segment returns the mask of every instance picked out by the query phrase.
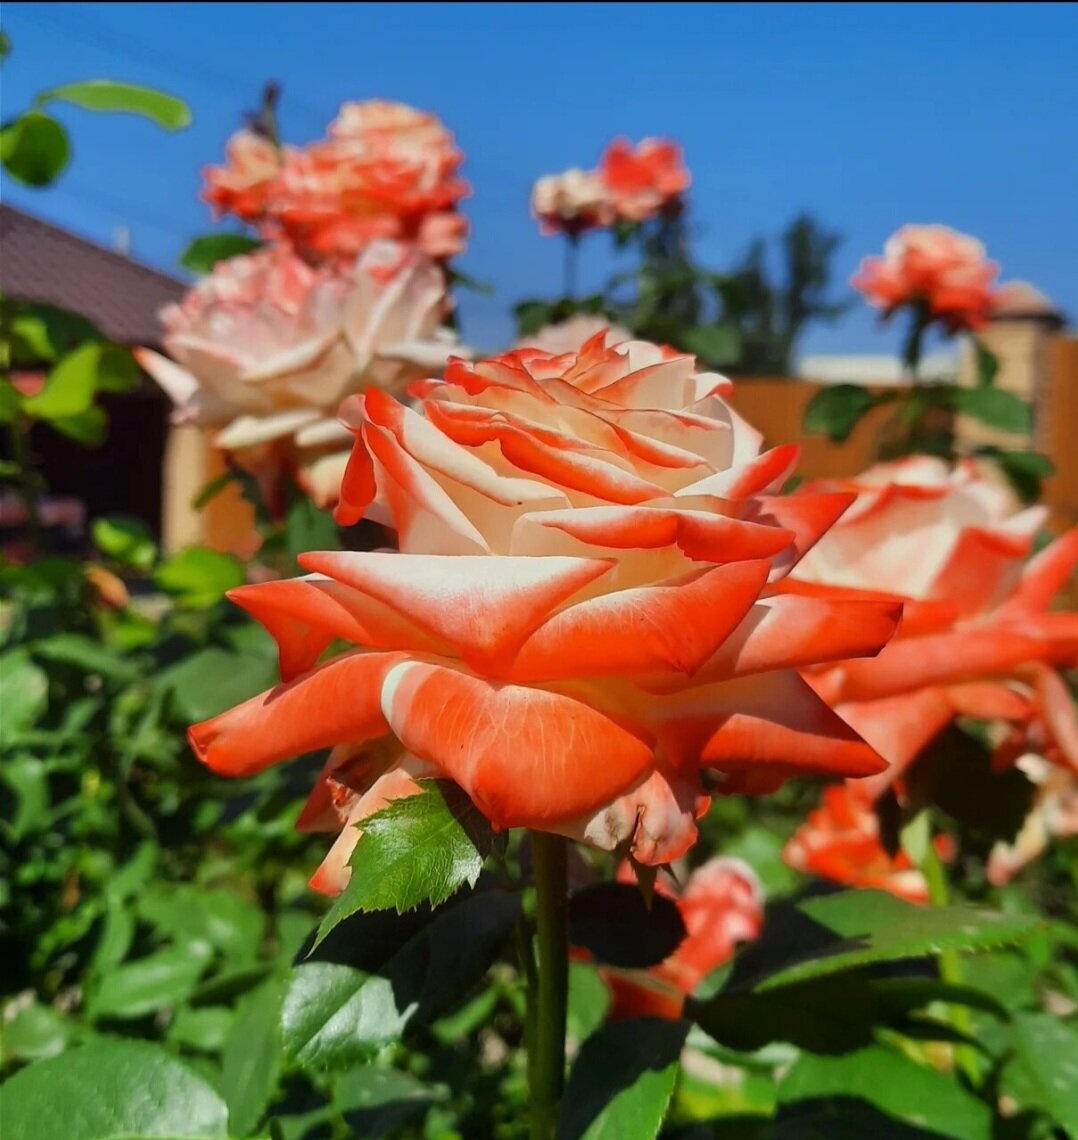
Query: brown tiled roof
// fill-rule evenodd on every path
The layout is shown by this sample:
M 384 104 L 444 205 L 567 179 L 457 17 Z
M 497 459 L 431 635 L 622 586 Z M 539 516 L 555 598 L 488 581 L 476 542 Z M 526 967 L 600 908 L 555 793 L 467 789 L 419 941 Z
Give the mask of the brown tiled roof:
M 45 302 L 77 312 L 94 322 L 110 340 L 127 345 L 157 345 L 160 334 L 156 314 L 161 306 L 180 297 L 187 288 L 183 282 L 8 205 L 0 203 L 0 288 L 7 295 Z

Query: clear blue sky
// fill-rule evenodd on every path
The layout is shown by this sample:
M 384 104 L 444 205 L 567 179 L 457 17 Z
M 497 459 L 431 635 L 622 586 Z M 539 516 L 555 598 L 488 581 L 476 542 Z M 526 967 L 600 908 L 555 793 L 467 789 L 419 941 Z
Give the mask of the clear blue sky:
M 461 269 L 496 286 L 494 297 L 461 296 L 465 333 L 473 343 L 496 348 L 510 337 L 509 307 L 520 298 L 559 292 L 560 243 L 539 236 L 527 209 L 530 184 L 541 173 L 593 164 L 611 136 L 665 135 L 681 140 L 694 176 L 692 199 L 700 258 L 717 269 L 729 264 L 756 234 L 778 232 L 797 211 L 807 209 L 845 235 L 837 265 L 842 280 L 903 221 L 940 221 L 980 236 L 1009 277 L 1029 278 L 1075 319 L 1078 315 L 1078 7 L 1069 4 L 805 5 L 480 3 L 401 4 L 5 3 L 2 18 L 14 48 L 2 72 L 3 116 L 22 110 L 36 91 L 55 83 L 100 76 L 158 85 L 190 101 L 195 124 L 174 136 L 130 118 L 59 109 L 75 140 L 76 160 L 56 188 L 41 193 L 4 182 L 5 199 L 106 243 L 121 222 L 131 227 L 134 256 L 169 269 L 190 237 L 210 230 L 209 212 L 197 199 L 200 166 L 219 160 L 225 140 L 268 77 L 284 83 L 283 134 L 298 143 L 318 137 L 342 100 L 384 97 L 436 111 L 457 134 L 475 192 L 467 205 L 474 232 Z M 860 306 L 837 326 L 811 332 L 802 352 L 888 351 L 896 338 L 877 329 L 872 314 Z M 596 284 L 613 266 L 607 239 L 599 236 L 585 245 L 584 283 Z

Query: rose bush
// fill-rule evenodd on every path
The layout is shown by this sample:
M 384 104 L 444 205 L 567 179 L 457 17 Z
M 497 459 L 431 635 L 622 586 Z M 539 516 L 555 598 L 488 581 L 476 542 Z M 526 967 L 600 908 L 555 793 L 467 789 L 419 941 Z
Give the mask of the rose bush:
M 850 502 L 848 492 L 776 496 L 797 459 L 796 447 L 760 451 L 760 437 L 725 404 L 726 380 L 694 369 L 694 359 L 636 341 L 608 348 L 599 334 L 576 356 L 523 350 L 474 365 L 454 360 L 442 380 L 422 384 L 423 411 L 410 410 L 375 388 L 345 403 L 341 416 L 358 437 L 341 488 L 337 519 L 352 524 L 377 500 L 397 528 L 401 553 L 311 553 L 300 558 L 309 577 L 237 589 L 233 599 L 270 629 L 280 647 L 283 686 L 194 728 L 189 736 L 200 759 L 222 774 L 244 775 L 313 748 L 348 745 L 328 764 L 305 819 L 339 827 L 380 778 L 396 779 L 418 759 L 457 781 L 496 828 L 527 827 L 573 836 L 609 849 L 624 843 L 640 863 L 665 863 L 689 849 L 711 791 L 771 792 L 794 772 L 862 776 L 883 770 L 883 762 L 798 676 L 797 666 L 877 651 L 894 630 L 900 609 L 893 601 L 820 599 L 784 588 L 788 572 Z M 318 664 L 321 654 L 338 637 L 363 648 Z
M 369 384 L 396 392 L 461 349 L 441 326 L 450 308 L 442 272 L 430 259 L 412 249 L 387 241 L 370 245 L 351 267 L 314 268 L 281 245 L 221 262 L 178 303 L 161 312 L 167 357 L 143 347 L 135 355 L 176 404 L 174 421 L 218 427 L 214 443 L 257 472 L 287 469 L 318 502 L 334 502 L 351 438 L 335 419 L 341 399 Z

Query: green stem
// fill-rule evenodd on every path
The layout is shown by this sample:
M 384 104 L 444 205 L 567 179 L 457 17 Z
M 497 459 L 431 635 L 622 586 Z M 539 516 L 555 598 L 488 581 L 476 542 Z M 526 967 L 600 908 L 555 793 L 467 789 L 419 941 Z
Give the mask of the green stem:
M 950 893 L 945 871 L 929 830 L 928 839 L 920 865 L 926 881 L 930 903 L 934 906 L 944 907 L 949 905 Z M 940 951 L 939 958 L 940 977 L 944 982 L 954 985 L 964 985 L 964 970 L 960 953 L 955 948 Z M 965 1045 L 955 1045 L 955 1062 L 976 1085 L 979 1076 L 977 1059 L 973 1050 Z M 970 1011 L 965 1006 L 956 1005 L 951 1008 L 950 1020 L 955 1029 L 967 1036 L 973 1036 L 973 1026 Z
M 559 1105 L 564 1082 L 568 984 L 567 842 L 559 836 L 533 831 L 531 835 L 536 895 L 536 929 L 539 957 L 535 1007 L 534 1056 L 529 1067 L 531 1078 L 531 1140 L 553 1140 L 556 1131 Z
M 529 1089 L 534 1085 L 534 1067 L 536 1043 L 536 1030 L 538 1014 L 537 997 L 538 977 L 533 947 L 533 929 L 529 918 L 522 912 L 515 926 L 515 942 L 520 971 L 525 983 L 525 996 L 526 1000 L 524 1034 L 525 1054 Z
M 567 234 L 565 245 L 564 278 L 564 294 L 566 298 L 574 299 L 577 293 L 578 281 L 579 251 L 579 236 L 575 234 Z

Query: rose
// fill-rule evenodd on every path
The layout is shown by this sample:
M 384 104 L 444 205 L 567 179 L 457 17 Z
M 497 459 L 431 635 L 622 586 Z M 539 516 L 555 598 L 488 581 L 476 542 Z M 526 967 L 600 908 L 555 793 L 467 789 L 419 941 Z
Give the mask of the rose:
M 870 793 L 852 784 L 839 784 L 825 788 L 820 806 L 813 810 L 784 847 L 783 860 L 797 870 L 852 887 L 882 889 L 913 903 L 925 903 L 930 900 L 926 879 L 903 849 L 891 856 L 882 844 L 878 818 L 873 809 Z M 934 841 L 941 857 L 950 857 L 954 852 L 947 837 L 937 836 Z
M 446 127 L 435 116 L 398 103 L 374 100 L 343 105 L 326 138 L 307 147 L 276 147 L 249 131 L 239 132 L 228 144 L 228 165 L 207 168 L 204 196 L 220 212 L 234 212 L 271 240 L 284 240 L 310 258 L 349 261 L 373 241 L 385 238 L 413 243 L 432 257 L 443 258 L 462 251 L 468 223 L 457 211 L 457 203 L 471 191 L 458 172 L 464 158 Z
M 763 924 L 763 889 L 753 869 L 740 859 L 716 856 L 691 872 L 682 891 L 670 887 L 662 878 L 656 879 L 655 891 L 674 901 L 685 925 L 686 935 L 674 952 L 660 964 L 644 971 L 601 967 L 599 972 L 611 991 L 613 1001 L 609 1015 L 610 1021 L 649 1016 L 677 1019 L 681 1017 L 685 999 L 713 971 L 731 959 L 738 944 L 756 939 Z M 635 874 L 627 867 L 618 872 L 622 882 L 636 882 Z
M 176 402 L 176 420 L 217 426 L 216 444 L 259 468 L 267 463 L 266 448 L 276 449 L 276 458 L 292 468 L 319 502 L 333 501 L 347 457 L 348 434 L 334 417 L 342 397 L 372 383 L 394 391 L 443 362 L 454 347 L 439 330 L 448 306 L 442 271 L 423 255 L 388 241 L 371 245 L 350 269 L 313 268 L 282 246 L 222 261 L 178 303 L 161 310 L 165 347 L 171 359 L 146 349 L 137 350 L 138 360 Z
M 575 236 L 589 229 L 611 225 L 615 219 L 614 205 L 610 192 L 598 174 L 574 168 L 560 174 L 543 176 L 535 182 L 531 197 L 531 212 L 539 222 L 542 233 L 549 235 L 562 232 Z
M 689 187 L 692 179 L 683 162 L 680 146 L 670 140 L 646 139 L 634 147 L 627 139 L 617 139 L 609 145 L 601 160 L 599 178 L 609 193 L 617 216 L 627 221 L 640 222 L 676 202 Z
M 599 333 L 605 334 L 607 344 L 618 344 L 632 339 L 632 334 L 620 326 L 610 324 L 605 318 L 585 313 L 578 313 L 563 321 L 545 326 L 529 336 L 522 336 L 516 344 L 516 348 L 535 348 L 554 355 L 579 352 L 587 341 Z
M 527 827 L 577 837 L 608 849 L 623 845 L 642 863 L 666 863 L 691 847 L 710 791 L 767 793 L 797 771 L 858 776 L 881 770 L 882 762 L 799 678 L 796 666 L 878 650 L 895 626 L 899 610 L 891 601 L 822 601 L 785 592 L 782 577 L 850 501 L 846 493 L 776 497 L 797 458 L 795 447 L 759 452 L 760 438 L 722 400 L 729 383 L 694 368 L 694 359 L 636 341 L 608 348 L 598 335 L 575 357 L 523 350 L 473 365 L 454 360 L 442 380 L 418 385 L 422 411 L 406 408 L 375 388 L 344 403 L 341 416 L 358 437 L 341 488 L 337 520 L 350 525 L 377 499 L 397 527 L 401 553 L 311 553 L 300 557 L 309 577 L 240 588 L 232 597 L 269 629 L 280 645 L 283 685 L 190 730 L 197 755 L 218 773 L 242 775 L 315 748 L 375 742 L 381 772 L 418 758 L 457 782 L 496 828 Z M 321 803 L 366 786 L 369 761 L 329 766 L 314 797 Z M 335 638 L 363 647 L 318 663 Z
M 1078 564 L 1078 527 L 1028 560 L 1032 542 L 1046 515 L 1040 506 L 1017 512 L 1012 494 L 990 480 L 970 461 L 951 469 L 940 460 L 920 457 L 874 467 L 854 481 L 810 483 L 808 492 L 843 489 L 857 492 L 857 502 L 794 570 L 795 587 L 826 597 L 830 588 L 856 589 L 908 599 L 898 635 L 875 659 L 842 662 L 805 671 L 815 689 L 880 750 L 892 765 L 882 783 L 898 777 L 937 733 L 960 714 L 1011 724 L 1013 737 L 997 751 L 996 764 L 1011 763 L 1033 733 L 1046 754 L 1078 770 L 1078 732 L 1066 688 L 1055 669 L 1078 662 L 1078 615 L 1047 610 Z
M 208 166 L 203 171 L 205 186 L 201 197 L 213 207 L 218 217 L 231 213 L 249 223 L 258 221 L 266 211 L 268 200 L 282 165 L 282 152 L 269 140 L 251 130 L 244 129 L 234 134 L 226 145 L 226 165 L 220 167 Z
M 953 331 L 979 328 L 986 324 L 994 301 L 993 283 L 999 267 L 986 259 L 984 246 L 975 239 L 942 225 L 907 225 L 898 230 L 886 243 L 883 257 L 865 257 L 851 283 L 888 316 L 902 306 L 925 306 L 927 317 L 939 319 Z

